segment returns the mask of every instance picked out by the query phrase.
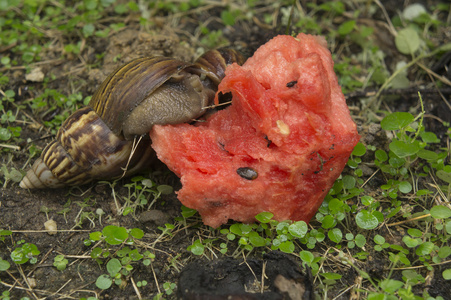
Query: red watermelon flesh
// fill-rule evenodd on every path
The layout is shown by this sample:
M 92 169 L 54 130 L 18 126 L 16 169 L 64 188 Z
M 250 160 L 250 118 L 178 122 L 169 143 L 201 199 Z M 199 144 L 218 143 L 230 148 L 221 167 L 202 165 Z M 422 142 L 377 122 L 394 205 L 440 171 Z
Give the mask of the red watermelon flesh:
M 242 66 L 232 65 L 227 68 L 225 77 L 218 88 L 221 93 L 231 92 L 233 97 L 231 106 L 210 116 L 207 121 L 191 125 L 187 124 L 154 126 L 150 134 L 159 159 L 181 178 L 183 187 L 178 193 L 178 198 L 185 206 L 198 210 L 205 224 L 215 228 L 231 219 L 243 222 L 254 222 L 256 214 L 266 211 L 273 213 L 276 220 L 302 220 L 307 222 L 312 218 L 336 179 L 342 171 L 359 137 L 333 70 L 333 62 L 323 37 L 300 34 L 296 38 L 289 36 L 277 36 L 257 50 L 254 55 Z

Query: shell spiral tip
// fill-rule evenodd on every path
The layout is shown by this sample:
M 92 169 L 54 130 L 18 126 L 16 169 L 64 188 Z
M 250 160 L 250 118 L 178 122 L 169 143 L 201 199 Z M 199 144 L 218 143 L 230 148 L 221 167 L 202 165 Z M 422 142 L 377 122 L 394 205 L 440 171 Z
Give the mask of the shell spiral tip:
M 51 187 L 55 188 L 63 185 L 53 176 L 53 174 L 45 164 L 40 157 L 38 160 L 36 160 L 32 167 L 27 173 L 22 180 L 19 185 L 21 188 L 32 189 L 38 189 Z

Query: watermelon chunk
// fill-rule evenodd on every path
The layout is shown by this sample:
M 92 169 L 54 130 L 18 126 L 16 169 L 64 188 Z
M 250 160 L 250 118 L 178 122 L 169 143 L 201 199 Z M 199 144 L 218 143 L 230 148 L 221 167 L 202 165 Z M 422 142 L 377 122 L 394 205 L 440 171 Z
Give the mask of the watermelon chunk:
M 243 222 L 254 222 L 257 214 L 264 211 L 272 212 L 276 220 L 303 220 L 307 222 L 312 218 L 336 179 L 342 171 L 354 147 L 360 139 L 333 69 L 333 61 L 323 38 L 300 33 L 296 38 L 289 36 L 277 36 L 257 50 L 254 55 L 242 66 L 232 65 L 227 68 L 225 77 L 218 88 L 221 93 L 231 92 L 233 97 L 231 106 L 210 116 L 206 122 L 200 122 L 194 125 L 187 124 L 154 126 L 151 132 L 152 145 L 161 161 L 180 177 L 183 187 L 178 192 L 178 198 L 185 206 L 198 210 L 205 224 L 215 228 L 231 219 Z

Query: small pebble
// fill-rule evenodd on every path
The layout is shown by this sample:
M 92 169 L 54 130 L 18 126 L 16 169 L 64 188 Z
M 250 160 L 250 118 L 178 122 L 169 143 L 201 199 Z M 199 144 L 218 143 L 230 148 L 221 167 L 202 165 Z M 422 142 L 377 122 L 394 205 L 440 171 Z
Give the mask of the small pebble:
M 164 224 L 168 223 L 170 219 L 168 215 L 167 214 L 160 210 L 148 210 L 150 211 L 145 211 L 141 213 L 139 217 L 139 221 L 143 223 L 150 222 L 154 223 L 159 226 L 163 226 Z
M 50 235 L 55 235 L 57 232 L 57 224 L 52 218 L 44 223 L 45 229 L 49 231 L 47 233 Z
M 41 82 L 43 81 L 45 76 L 40 67 L 31 70 L 31 72 L 25 75 L 25 79 L 28 81 L 35 82 Z

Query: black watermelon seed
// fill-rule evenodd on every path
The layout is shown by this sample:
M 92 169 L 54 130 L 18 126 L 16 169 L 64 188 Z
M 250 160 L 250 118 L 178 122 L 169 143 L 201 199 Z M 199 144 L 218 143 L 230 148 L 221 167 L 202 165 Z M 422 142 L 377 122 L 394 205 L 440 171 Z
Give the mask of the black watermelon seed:
M 297 85 L 297 81 L 290 81 L 292 82 L 288 82 L 286 85 L 286 87 L 292 88 L 290 87 L 293 87 L 296 83 Z
M 238 168 L 237 170 L 237 174 L 243 178 L 249 180 L 253 180 L 257 178 L 258 176 L 258 172 L 253 169 L 248 167 L 244 167 L 242 168 Z

